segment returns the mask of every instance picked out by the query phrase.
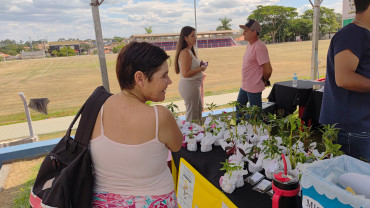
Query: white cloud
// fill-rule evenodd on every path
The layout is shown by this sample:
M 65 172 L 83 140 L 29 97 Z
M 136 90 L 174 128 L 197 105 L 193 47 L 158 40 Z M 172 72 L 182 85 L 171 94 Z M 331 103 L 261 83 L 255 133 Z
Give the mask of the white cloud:
M 307 4 L 303 5 L 299 8 L 297 8 L 297 11 L 299 15 L 303 14 L 306 10 L 308 10 L 312 9 L 312 5 L 310 4 Z
M 343 2 L 341 1 L 336 1 L 334 2 L 323 2 L 322 6 L 324 6 L 328 8 L 334 9 L 334 12 L 339 13 L 343 14 L 342 13 L 343 8 Z
M 61 0 L 57 1 L 49 0 L 32 0 L 33 4 L 36 8 L 55 8 L 66 9 L 83 8 L 90 5 L 90 1 L 84 0 Z
M 342 13 L 342 7 L 343 3 L 342 1 L 334 0 L 326 0 L 328 1 L 323 1 L 321 5 L 320 6 L 326 7 L 332 9 L 334 9 L 334 12 L 338 13 Z M 297 9 L 297 10 L 300 16 L 303 12 L 307 10 L 312 9 L 312 5 L 310 4 L 305 4 L 298 8 Z M 314 3 L 313 0 L 312 3 Z
M 139 21 L 143 20 L 143 16 L 139 15 L 129 15 L 129 16 L 128 20 L 131 21 Z
M 7 10 L 10 12 L 12 12 L 19 13 L 23 11 L 22 9 L 16 6 L 12 6 Z
M 29 40 L 29 35 L 33 39 L 48 37 L 51 42 L 60 38 L 66 38 L 95 39 L 95 34 L 91 11 L 90 0 L 74 0 L 64 1 L 42 0 L 0 0 L 0 39 L 24 40 L 23 41 Z M 153 33 L 158 33 L 179 32 L 182 27 L 186 25 L 194 26 L 194 0 L 113 0 L 109 1 L 104 1 L 99 7 L 102 28 L 104 37 L 111 37 L 116 36 L 129 37 L 133 34 L 140 34 L 145 33 L 144 27 L 152 26 Z M 199 31 L 215 30 L 220 23 L 219 19 L 226 17 L 232 19 L 231 26 L 233 30 L 239 30 L 238 24 L 244 24 L 247 18 L 257 5 L 273 5 L 279 3 L 279 0 L 197 0 L 197 26 Z M 336 12 L 340 12 L 341 8 L 341 2 L 339 3 L 335 0 L 327 0 L 322 4 L 327 7 L 334 8 Z M 310 4 L 301 5 L 308 1 L 299 3 L 298 13 L 308 9 L 312 8 Z

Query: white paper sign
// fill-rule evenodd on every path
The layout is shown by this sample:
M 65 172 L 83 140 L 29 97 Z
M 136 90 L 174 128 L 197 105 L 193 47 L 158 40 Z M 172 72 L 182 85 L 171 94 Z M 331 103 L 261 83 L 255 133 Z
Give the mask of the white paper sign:
M 183 208 L 192 208 L 193 195 L 194 191 L 195 176 L 194 175 L 182 162 L 180 165 L 180 169 L 178 187 L 178 201 L 179 205 Z
M 257 181 L 261 180 L 264 176 L 260 173 L 259 172 L 255 172 L 252 176 L 251 178 L 253 181 Z

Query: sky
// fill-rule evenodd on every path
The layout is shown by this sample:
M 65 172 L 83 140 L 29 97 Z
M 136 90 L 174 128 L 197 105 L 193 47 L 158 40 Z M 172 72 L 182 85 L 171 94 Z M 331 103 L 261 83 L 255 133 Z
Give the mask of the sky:
M 146 34 L 145 28 L 151 26 L 153 33 L 178 33 L 182 27 L 187 25 L 195 27 L 194 8 L 194 1 L 196 1 L 197 29 L 199 32 L 214 30 L 220 25 L 219 19 L 226 17 L 232 19 L 230 27 L 234 30 L 239 30 L 238 24 L 245 24 L 249 15 L 255 10 L 257 5 L 261 5 L 265 6 L 272 5 L 287 6 L 297 8 L 297 13 L 302 14 L 306 9 L 313 9 L 309 0 L 104 0 L 99 9 L 103 38 L 112 38 L 116 36 L 127 38 L 134 34 Z M 90 39 L 95 39 L 95 33 L 94 26 L 90 4 L 90 0 L 0 0 L 0 40 L 8 39 L 18 41 L 24 41 L 46 39 L 49 41 L 56 41 L 60 38 L 77 38 L 81 40 Z M 342 0 L 323 0 L 321 5 L 331 9 L 338 13 L 342 13 Z

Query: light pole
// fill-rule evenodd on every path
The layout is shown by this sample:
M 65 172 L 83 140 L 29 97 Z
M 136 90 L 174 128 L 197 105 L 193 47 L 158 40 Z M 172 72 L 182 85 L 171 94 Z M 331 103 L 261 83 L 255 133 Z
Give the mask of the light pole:
M 312 48 L 311 67 L 311 80 L 319 79 L 318 78 L 318 49 L 319 31 L 319 24 L 320 8 L 320 4 L 321 4 L 323 0 L 314 0 L 314 4 L 312 4 L 311 0 L 309 0 L 313 8 L 313 23 L 312 42 Z
M 195 23 L 195 33 L 196 39 L 197 39 L 197 25 L 196 10 L 196 0 L 194 0 L 194 9 Z M 198 55 L 198 43 L 197 45 L 198 41 L 199 40 L 196 40 L 196 54 Z
M 109 82 L 107 72 L 107 68 L 103 43 L 103 40 L 101 26 L 100 19 L 99 10 L 98 6 L 105 0 L 101 0 L 100 4 L 98 0 L 91 0 L 91 4 L 90 5 L 92 9 L 92 13 L 95 31 L 97 47 L 98 51 L 100 67 L 101 71 L 102 80 L 104 88 L 109 92 L 110 90 L 109 86 Z

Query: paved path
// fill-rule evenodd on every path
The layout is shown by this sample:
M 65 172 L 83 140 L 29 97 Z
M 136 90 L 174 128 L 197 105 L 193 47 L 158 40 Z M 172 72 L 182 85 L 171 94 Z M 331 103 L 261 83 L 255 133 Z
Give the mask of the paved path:
M 33 131 L 35 135 L 38 135 L 50 133 L 64 131 L 68 128 L 74 117 L 75 116 L 68 116 L 64 117 L 54 118 L 42 120 L 32 122 Z M 0 126 L 0 142 L 16 138 L 20 138 L 29 136 L 30 134 L 27 122 L 22 123 Z M 207 104 L 213 103 L 212 102 L 218 106 L 227 104 L 231 101 L 236 101 L 238 95 L 238 91 L 234 93 L 232 93 L 210 96 L 204 97 L 204 103 Z M 185 112 L 185 106 L 183 100 L 172 102 L 179 107 L 180 112 Z M 262 94 L 262 98 L 266 99 L 270 92 L 273 87 L 269 87 L 264 90 Z M 161 105 L 167 105 L 170 103 L 161 103 Z M 77 127 L 78 122 L 74 125 Z M 204 107 L 206 108 L 206 104 Z

